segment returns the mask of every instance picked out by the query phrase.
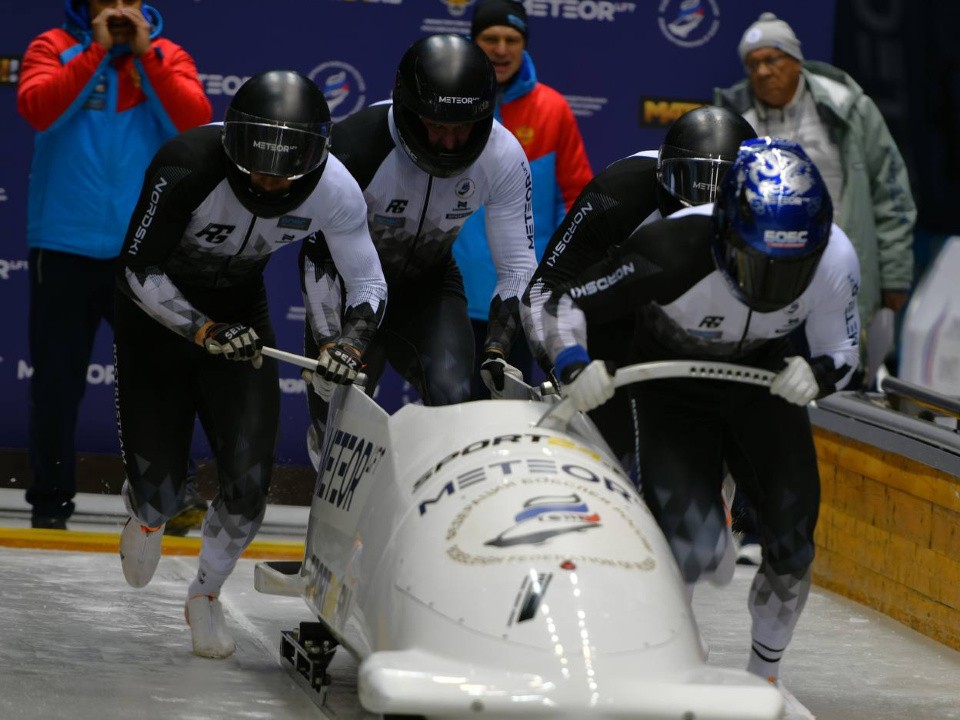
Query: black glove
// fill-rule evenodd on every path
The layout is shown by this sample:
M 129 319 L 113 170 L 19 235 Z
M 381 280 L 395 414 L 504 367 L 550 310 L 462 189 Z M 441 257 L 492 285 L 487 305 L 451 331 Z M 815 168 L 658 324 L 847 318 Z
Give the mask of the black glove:
M 256 369 L 262 366 L 262 343 L 255 330 L 242 323 L 211 323 L 204 327 L 199 335 L 199 343 L 210 353 L 214 355 L 223 355 L 226 359 L 240 361 L 250 361 Z
M 349 345 L 341 343 L 334 343 L 323 348 L 318 359 L 318 372 L 324 380 L 338 384 L 349 384 L 353 382 L 363 366 L 361 360 L 361 354 L 359 350 Z
M 492 397 L 497 398 L 504 388 L 505 375 L 508 375 L 519 381 L 523 382 L 523 376 L 521 371 L 506 362 L 501 351 L 491 348 L 484 352 L 481 359 L 480 372 L 482 380 L 491 393 Z

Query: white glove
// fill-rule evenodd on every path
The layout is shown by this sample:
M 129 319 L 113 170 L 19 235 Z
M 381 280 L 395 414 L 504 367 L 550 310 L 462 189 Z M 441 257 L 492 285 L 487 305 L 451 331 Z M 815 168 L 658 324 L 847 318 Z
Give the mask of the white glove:
M 808 362 L 800 356 L 792 356 L 785 359 L 787 367 L 776 375 L 770 387 L 770 392 L 783 398 L 789 402 L 803 407 L 816 398 L 820 390 L 817 380 Z
M 519 369 L 507 363 L 497 351 L 488 351 L 484 353 L 480 369 L 481 378 L 491 394 L 492 398 L 497 399 L 501 398 L 505 383 L 505 376 L 509 376 L 518 381 L 523 383 L 523 374 Z
M 614 380 L 608 371 L 605 363 L 601 360 L 594 360 L 579 370 L 565 373 L 571 377 L 563 387 L 564 397 L 569 398 L 577 409 L 584 412 L 594 409 L 614 396 L 615 389 Z

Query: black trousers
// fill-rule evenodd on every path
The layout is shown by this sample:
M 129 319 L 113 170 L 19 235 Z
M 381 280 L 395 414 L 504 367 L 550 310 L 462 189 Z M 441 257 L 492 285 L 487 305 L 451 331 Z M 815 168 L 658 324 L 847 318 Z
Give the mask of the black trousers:
M 78 412 L 86 387 L 87 372 L 96 335 L 102 320 L 112 326 L 114 321 L 115 261 L 95 259 L 56 251 L 33 249 L 29 255 L 30 280 L 29 347 L 32 369 L 29 409 L 29 452 L 32 481 L 25 498 L 33 507 L 33 515 L 67 518 L 74 512 L 73 499 L 76 493 L 76 436 Z
M 134 510 L 145 524 L 158 526 L 181 509 L 195 421 L 198 417 L 214 454 L 218 472 L 218 501 L 230 515 L 253 522 L 262 514 L 271 476 L 278 432 L 280 397 L 277 361 L 265 357 L 259 370 L 249 362 L 232 361 L 214 355 L 156 322 L 124 295 L 118 295 L 115 349 L 117 406 L 121 445 Z M 195 306 L 217 321 L 242 322 L 254 328 L 265 345 L 275 346 L 275 337 L 268 314 L 265 290 L 262 285 L 189 297 Z
M 775 575 L 803 575 L 814 557 L 813 535 L 819 510 L 820 484 L 812 431 L 806 410 L 771 394 L 767 388 L 700 379 L 650 381 L 632 386 L 637 405 L 641 489 L 645 499 L 670 544 L 685 581 L 694 583 L 713 561 L 719 535 L 725 529 L 725 516 L 720 494 L 725 462 L 756 514 L 766 564 Z

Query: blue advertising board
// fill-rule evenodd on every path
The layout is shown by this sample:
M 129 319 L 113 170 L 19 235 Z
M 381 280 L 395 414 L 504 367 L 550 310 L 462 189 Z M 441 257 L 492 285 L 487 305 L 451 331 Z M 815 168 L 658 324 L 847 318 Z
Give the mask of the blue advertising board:
M 687 109 L 710 100 L 713 86 L 727 86 L 744 77 L 736 50 L 742 31 L 765 10 L 772 10 L 794 27 L 807 58 L 832 59 L 835 0 L 808 0 L 803 3 L 767 0 L 525 0 L 530 29 L 529 48 L 540 80 L 564 94 L 575 112 L 595 173 L 620 157 L 658 146 L 669 123 Z M 174 0 L 151 1 L 163 18 L 163 35 L 186 48 L 193 56 L 218 120 L 244 78 L 268 69 L 289 68 L 310 76 L 325 92 L 335 121 L 390 95 L 397 62 L 405 49 L 420 36 L 436 32 L 468 33 L 473 0 Z M 0 227 L 0 307 L 4 308 L 0 347 L 0 448 L 27 447 L 27 399 L 31 369 L 27 342 L 28 285 L 26 234 L 27 187 L 34 132 L 16 110 L 16 88 L 20 58 L 34 35 L 64 23 L 63 4 L 55 0 L 22 3 L 0 0 L 4 21 L 0 26 Z M 78 451 L 116 454 L 119 450 L 114 410 L 112 350 L 109 328 L 103 326 L 94 349 L 79 426 Z M 300 352 L 305 313 L 296 278 L 296 248 L 277 253 L 266 269 L 271 311 L 281 349 Z M 295 367 L 281 367 L 282 412 L 278 464 L 308 465 L 305 438 L 307 426 L 306 389 Z M 383 380 L 376 399 L 390 411 L 417 395 L 391 373 Z M 197 454 L 207 457 L 203 439 L 198 435 Z

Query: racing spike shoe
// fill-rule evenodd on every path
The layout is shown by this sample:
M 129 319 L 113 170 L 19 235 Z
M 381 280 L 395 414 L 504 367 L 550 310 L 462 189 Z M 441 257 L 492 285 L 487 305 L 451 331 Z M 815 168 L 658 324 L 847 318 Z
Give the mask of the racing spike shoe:
M 154 574 L 161 556 L 163 525 L 156 528 L 147 528 L 131 517 L 124 526 L 120 538 L 120 558 L 124 576 L 129 585 L 135 588 L 145 587 L 150 581 Z
M 214 658 L 227 658 L 235 652 L 235 643 L 227 629 L 221 603 L 216 597 L 207 595 L 195 595 L 187 600 L 185 607 L 185 618 L 191 629 L 194 654 L 201 657 Z

